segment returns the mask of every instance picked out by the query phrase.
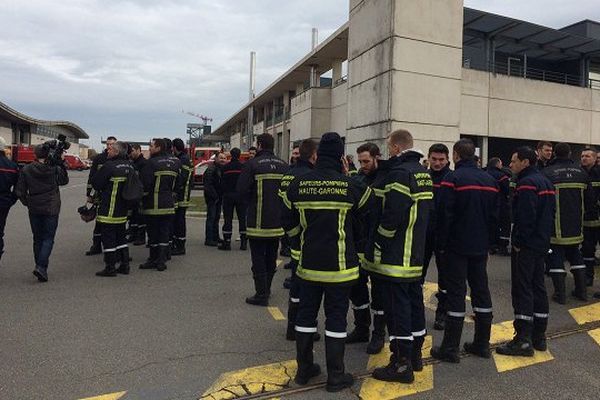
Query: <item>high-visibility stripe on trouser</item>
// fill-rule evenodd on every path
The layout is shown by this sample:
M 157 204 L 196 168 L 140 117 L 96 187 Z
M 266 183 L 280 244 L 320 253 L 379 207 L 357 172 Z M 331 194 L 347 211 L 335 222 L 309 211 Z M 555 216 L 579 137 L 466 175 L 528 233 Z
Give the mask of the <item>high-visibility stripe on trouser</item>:
M 296 332 L 305 333 L 316 333 L 317 331 L 317 327 L 303 327 L 295 325 L 295 330 Z

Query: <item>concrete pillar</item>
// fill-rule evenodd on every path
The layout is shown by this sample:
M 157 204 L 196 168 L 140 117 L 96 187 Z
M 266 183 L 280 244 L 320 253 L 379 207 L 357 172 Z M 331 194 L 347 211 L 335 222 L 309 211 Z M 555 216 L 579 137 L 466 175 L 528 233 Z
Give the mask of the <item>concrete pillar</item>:
M 296 95 L 299 94 L 304 91 L 304 83 L 297 83 L 296 86 Z
M 341 60 L 335 60 L 333 63 L 332 75 L 333 85 L 335 85 L 342 77 L 342 69 L 343 61 Z
M 320 74 L 318 70 L 318 66 L 317 65 L 313 65 L 311 66 L 310 79 L 310 87 L 320 87 Z
M 290 135 L 288 132 L 289 126 L 286 117 L 290 110 L 289 104 L 290 98 L 290 92 L 286 90 L 283 95 L 283 105 L 284 107 L 283 112 L 284 112 L 282 128 L 282 139 L 281 148 L 282 150 L 280 156 L 283 160 L 289 159 L 290 153 Z
M 400 128 L 409 129 L 416 140 L 415 146 L 424 151 L 429 143 L 436 142 L 452 143 L 459 138 L 459 129 L 461 94 L 462 56 L 463 0 L 350 0 L 348 97 L 347 116 L 347 151 L 351 151 L 361 143 L 371 140 L 383 145 L 383 140 L 392 131 Z
M 268 105 L 264 105 L 263 108 L 263 133 L 266 133 L 267 131 L 267 127 L 268 109 Z

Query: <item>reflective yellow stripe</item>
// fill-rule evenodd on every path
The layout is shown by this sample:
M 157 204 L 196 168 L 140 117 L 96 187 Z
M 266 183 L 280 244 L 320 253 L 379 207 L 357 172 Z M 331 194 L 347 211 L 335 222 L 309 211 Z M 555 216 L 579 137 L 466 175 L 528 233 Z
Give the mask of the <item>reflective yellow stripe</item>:
M 154 196 L 154 205 L 153 203 L 154 210 L 158 210 L 159 194 L 160 188 L 160 184 L 161 176 L 163 175 L 157 175 L 155 179 Z
M 368 187 L 367 186 L 367 190 L 364 193 L 359 202 L 358 207 L 359 209 L 363 207 L 365 205 L 369 198 L 372 193 L 372 189 Z
M 554 185 L 554 187 L 560 189 L 586 189 L 587 187 L 587 185 L 586 184 L 578 183 L 558 183 Z
M 552 244 L 561 245 L 574 245 L 579 244 L 583 242 L 583 236 L 577 236 L 579 237 L 565 238 L 561 238 L 563 237 L 557 238 L 553 237 L 551 238 L 551 242 Z
M 292 229 L 286 232 L 286 233 L 290 238 L 295 236 L 299 234 L 301 231 L 301 226 L 299 225 Z
M 595 181 L 591 183 L 592 185 L 592 187 L 600 187 L 600 181 Z
M 193 169 L 191 166 L 183 165 L 182 164 L 182 168 L 185 170 L 190 172 L 194 170 Z
M 395 236 L 396 232 L 396 230 L 388 230 L 384 228 L 380 225 L 377 230 L 378 233 L 383 236 L 387 238 L 392 238 Z
M 143 210 L 142 214 L 147 215 L 165 215 L 174 214 L 175 212 L 175 208 L 162 209 L 158 209 L 154 208 L 156 209 L 151 209 Z
M 404 246 L 404 260 L 403 258 L 404 265 L 410 265 L 411 261 L 413 242 L 413 236 L 414 226 L 416 222 L 417 218 L 418 206 L 418 202 L 413 204 L 411 208 L 409 217 L 409 221 L 406 232 L 406 236 Z
M 386 276 L 397 278 L 403 278 L 408 279 L 421 277 L 422 273 L 422 266 L 406 266 L 376 263 L 365 260 L 363 268 L 369 271 L 374 272 Z
M 292 249 L 290 249 L 291 254 L 291 258 L 296 261 L 299 261 L 300 257 L 300 253 L 302 253 L 298 250 Z
M 100 216 L 100 215 L 96 217 L 97 222 L 108 224 L 119 224 L 126 223 L 127 221 L 127 216 L 121 217 L 116 217 Z
M 268 174 L 258 174 L 254 177 L 258 180 L 280 180 L 282 179 L 284 175 L 282 174 L 272 174 L 266 173 Z
M 257 199 L 256 208 L 257 206 L 256 215 L 256 220 L 255 222 L 256 228 L 260 229 L 261 225 L 262 217 L 262 204 L 263 198 L 262 200 L 263 192 L 263 182 L 262 180 L 258 180 L 257 185 Z
M 552 243 L 552 239 L 559 240 L 561 239 L 561 232 L 560 211 L 560 190 L 555 186 L 556 189 L 555 194 L 556 205 L 555 220 L 555 232 L 556 238 L 552 237 L 551 241 Z
M 304 248 L 305 239 L 305 235 L 307 226 L 307 222 L 304 208 L 299 210 L 300 218 L 300 222 L 303 229 L 301 234 L 300 237 L 300 249 Z M 299 263 L 300 264 L 302 264 L 302 252 L 300 252 Z
M 433 192 L 429 191 L 420 192 L 416 193 L 411 193 L 410 189 L 406 186 L 396 182 L 389 184 L 385 186 L 384 193 L 390 192 L 390 191 L 394 190 L 407 196 L 414 200 L 422 200 L 433 199 Z
M 337 283 L 348 282 L 359 278 L 359 267 L 354 267 L 346 269 L 342 271 L 319 271 L 306 269 L 299 265 L 295 274 L 301 279 L 309 281 L 327 283 Z
M 346 246 L 345 239 L 346 241 L 345 223 L 347 211 L 346 208 L 338 211 L 338 264 L 340 270 L 346 270 L 346 255 L 345 257 Z
M 341 202 L 325 201 L 306 201 L 302 202 L 295 202 L 294 205 L 299 209 L 317 209 L 338 210 L 346 210 L 351 209 L 353 205 L 350 203 Z
M 176 177 L 178 176 L 178 172 L 166 170 L 164 171 L 155 171 L 154 174 L 155 177 L 162 176 L 171 176 Z
M 292 204 L 289 200 L 287 196 L 287 192 L 286 192 L 281 193 L 280 191 L 280 195 L 282 199 L 285 206 L 290 210 L 292 209 Z
M 114 211 L 116 204 L 116 198 L 118 191 L 118 186 L 120 182 L 125 182 L 127 178 L 123 177 L 113 177 L 109 180 L 113 182 L 113 188 L 112 188 L 110 204 L 108 213 L 108 217 L 112 218 L 114 213 Z
M 600 227 L 600 220 L 595 220 L 593 221 L 585 221 L 583 222 L 583 226 L 588 227 Z
M 283 228 L 266 229 L 258 228 L 247 228 L 247 236 L 256 237 L 261 237 L 265 238 L 278 237 L 283 236 L 285 232 L 284 232 Z

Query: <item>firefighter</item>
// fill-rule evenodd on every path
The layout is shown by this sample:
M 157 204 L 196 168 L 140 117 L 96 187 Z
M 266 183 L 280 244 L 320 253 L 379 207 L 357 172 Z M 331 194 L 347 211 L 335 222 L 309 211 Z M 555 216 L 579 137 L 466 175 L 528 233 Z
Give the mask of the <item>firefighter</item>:
M 509 256 L 508 248 L 509 244 L 511 227 L 510 206 L 509 200 L 510 194 L 510 181 L 512 174 L 504 169 L 500 158 L 494 157 L 489 160 L 486 171 L 496 180 L 499 188 L 498 209 L 498 213 L 499 223 L 496 232 L 495 240 L 491 248 L 490 254 L 498 254 L 502 256 Z
M 175 205 L 173 192 L 178 190 L 178 178 L 181 167 L 180 162 L 167 154 L 167 147 L 164 139 L 153 139 L 150 145 L 150 156 L 142 170 L 140 176 L 144 187 L 143 212 L 147 225 L 148 241 L 150 248 L 150 254 L 146 262 L 140 265 L 140 269 L 156 269 L 163 272 L 166 268 L 167 254 L 169 246 L 169 240 L 171 221 L 175 213 Z
M 303 176 L 312 171 L 317 159 L 317 145 L 315 141 L 311 139 L 305 139 L 298 147 L 299 155 L 296 163 L 291 166 L 282 179 L 279 192 L 280 197 L 284 200 L 287 188 L 294 178 Z M 286 339 L 291 341 L 295 340 L 295 324 L 299 301 L 299 284 L 296 275 L 296 269 L 298 264 L 300 253 L 300 239 L 297 235 L 289 238 L 291 255 L 291 275 L 289 287 L 288 318 Z M 315 333 L 315 340 L 319 339 L 318 333 Z M 282 202 L 282 208 L 287 206 Z
M 247 206 L 237 193 L 236 188 L 243 166 L 240 160 L 241 151 L 238 147 L 230 150 L 231 159 L 229 163 L 223 166 L 222 170 L 221 189 L 223 200 L 223 213 L 224 223 L 222 229 L 223 237 L 223 241 L 217 249 L 226 251 L 231 250 L 231 241 L 233 230 L 233 215 L 235 210 L 238 221 L 238 228 L 240 236 L 240 250 L 247 250 L 246 221 L 246 212 Z
M 274 155 L 274 137 L 268 134 L 262 134 L 257 137 L 257 143 L 258 151 L 255 157 L 244 164 L 237 185 L 238 196 L 248 199 L 247 228 L 247 235 L 249 239 L 252 261 L 252 269 L 255 288 L 255 295 L 247 298 L 245 302 L 252 305 L 267 306 L 271 291 L 271 285 L 276 269 L 276 264 L 279 241 L 284 233 L 281 223 L 280 215 L 281 209 L 278 193 L 281 180 L 288 167 L 284 161 Z
M 546 141 L 540 141 L 537 145 L 537 156 L 538 154 L 537 168 L 541 171 L 550 165 L 551 160 L 552 162 L 553 150 L 553 143 Z
M 431 212 L 428 224 L 423 265 L 423 270 L 422 283 L 424 283 L 432 256 L 435 255 L 435 262 L 438 273 L 438 289 L 436 296 L 438 303 L 435 313 L 435 318 L 433 326 L 435 330 L 443 330 L 444 326 L 447 309 L 447 303 L 446 298 L 447 294 L 446 285 L 444 278 L 445 257 L 442 257 L 439 251 L 436 251 L 435 240 L 436 233 L 435 216 L 435 209 L 442 206 L 436 202 L 438 194 L 442 181 L 451 170 L 449 166 L 449 150 L 447 146 L 441 143 L 431 145 L 428 151 L 429 170 L 428 171 L 432 178 L 434 198 L 434 207 Z
M 305 385 L 312 378 L 320 374 L 320 366 L 313 361 L 313 336 L 317 331 L 317 319 L 321 303 L 324 295 L 325 325 L 325 345 L 327 368 L 326 391 L 337 392 L 353 385 L 353 376 L 345 372 L 344 359 L 349 290 L 351 285 L 359 278 L 359 259 L 356 251 L 353 225 L 355 218 L 361 218 L 369 207 L 370 189 L 359 184 L 343 174 L 342 158 L 345 146 L 337 133 L 330 132 L 323 135 L 319 145 L 317 162 L 314 170 L 293 180 L 290 184 L 284 197 L 287 210 L 283 215 L 285 230 L 292 238 L 301 237 L 300 255 L 296 273 L 299 281 L 299 303 L 295 329 L 298 370 L 295 377 L 296 384 Z
M 142 213 L 141 204 L 133 207 L 132 212 L 130 227 L 133 228 L 132 235 L 133 233 L 133 246 L 141 246 L 146 244 L 146 225 L 144 217 Z M 130 156 L 133 163 L 133 166 L 138 173 L 138 175 L 147 161 L 142 152 L 140 144 L 134 144 L 131 146 L 132 150 Z
M 470 139 L 460 139 L 453 147 L 453 158 L 455 165 L 455 171 L 448 173 L 441 184 L 437 204 L 441 205 L 436 210 L 436 222 L 437 228 L 436 246 L 442 257 L 446 258 L 447 313 L 442 344 L 432 348 L 431 354 L 434 358 L 455 363 L 460 362 L 459 349 L 465 314 L 466 281 L 468 281 L 471 291 L 472 305 L 475 316 L 475 332 L 473 341 L 464 344 L 465 351 L 484 358 L 490 358 L 489 343 L 492 319 L 492 303 L 488 285 L 486 266 L 490 246 L 494 239 L 497 222 L 497 202 L 499 189 L 494 178 L 478 167 L 474 160 L 475 146 Z
M 185 255 L 186 251 L 186 236 L 187 232 L 186 225 L 186 213 L 190 203 L 193 175 L 193 165 L 188 154 L 185 150 L 185 145 L 182 139 L 178 138 L 173 140 L 173 154 L 178 159 L 181 166 L 178 187 L 176 194 L 177 205 L 173 225 L 173 245 L 171 251 L 171 255 Z
M 350 293 L 351 307 L 353 311 L 355 329 L 347 336 L 346 344 L 368 342 L 366 350 L 367 354 L 377 354 L 383 349 L 385 340 L 385 318 L 380 296 L 375 282 L 371 282 L 371 293 L 369 293 L 368 280 L 368 272 L 361 267 L 359 280 L 352 288 Z M 361 171 L 352 178 L 365 185 L 370 186 L 374 183 L 380 164 L 383 164 L 379 147 L 373 143 L 365 143 L 357 148 L 357 156 Z M 357 250 L 362 263 L 364 261 L 364 253 L 367 241 L 365 236 L 364 240 L 357 242 Z M 368 226 L 363 226 L 357 223 L 355 228 L 368 230 Z M 370 335 L 371 320 L 373 321 L 373 331 Z M 371 310 L 374 315 L 371 319 Z
M 390 342 L 391 357 L 388 366 L 373 370 L 373 378 L 390 382 L 411 383 L 415 380 L 413 371 L 421 371 L 423 367 L 421 353 L 422 347 L 426 333 L 425 318 L 421 280 L 423 271 L 424 245 L 429 215 L 433 204 L 432 180 L 429 174 L 419 161 L 424 156 L 413 148 L 413 138 L 410 132 L 403 130 L 398 130 L 391 133 L 387 139 L 388 152 L 390 156 L 384 173 L 380 173 L 372 186 L 380 202 L 374 215 L 368 215 L 373 221 L 365 257 L 365 265 L 381 295 Z
M 566 304 L 565 283 L 566 272 L 564 265 L 565 260 L 570 263 L 570 269 L 574 279 L 575 289 L 571 295 L 583 301 L 587 301 L 587 291 L 585 279 L 586 267 L 579 247 L 583 241 L 583 217 L 586 210 L 591 211 L 595 209 L 593 191 L 590 184 L 590 180 L 586 173 L 571 160 L 571 147 L 566 143 L 558 143 L 555 147 L 555 158 L 543 171 L 553 184 L 556 192 L 555 228 L 551 238 L 551 253 L 548 257 L 549 272 L 553 282 L 554 288 L 553 300 L 560 304 Z
M 117 141 L 111 145 L 107 153 L 107 159 L 104 163 L 102 168 L 96 172 L 92 178 L 91 183 L 94 190 L 99 193 L 100 201 L 96 219 L 100 227 L 105 267 L 102 271 L 97 272 L 96 276 L 107 277 L 115 277 L 119 273 L 127 275 L 130 269 L 129 264 L 129 254 L 126 233 L 127 216 L 129 204 L 120 196 L 128 176 L 133 170 L 133 166 L 127 155 L 128 145 L 124 142 Z M 116 268 L 116 262 L 120 262 L 120 267 Z
M 593 191 L 594 202 L 592 202 L 593 208 L 587 209 L 585 213 L 583 225 L 584 239 L 581 250 L 586 268 L 586 286 L 590 287 L 593 286 L 594 276 L 594 272 L 596 264 L 595 254 L 596 250 L 596 246 L 600 240 L 600 221 L 598 213 L 598 201 L 600 198 L 600 168 L 596 164 L 597 152 L 595 148 L 587 147 L 581 152 L 581 167 L 588 175 Z
M 86 196 L 89 203 L 97 204 L 99 200 L 98 195 L 93 189 L 92 180 L 96 172 L 100 170 L 107 159 L 108 151 L 117 140 L 114 136 L 109 136 L 106 140 L 106 149 L 95 157 L 91 166 L 87 183 Z M 96 220 L 93 233 L 93 242 L 91 248 L 84 254 L 87 256 L 97 255 L 102 253 L 101 228 Z
M 544 259 L 550 247 L 550 238 L 553 228 L 555 208 L 554 189 L 550 181 L 535 168 L 537 154 L 529 147 L 520 147 L 513 153 L 510 166 L 517 178 L 517 186 L 513 201 L 513 210 L 514 224 L 512 234 L 511 270 L 512 300 L 515 317 L 514 326 L 516 334 L 513 340 L 497 349 L 497 353 L 505 355 L 522 356 L 534 356 L 534 350 L 545 351 L 547 347 L 545 333 L 547 328 L 549 308 L 544 279 L 545 268 Z

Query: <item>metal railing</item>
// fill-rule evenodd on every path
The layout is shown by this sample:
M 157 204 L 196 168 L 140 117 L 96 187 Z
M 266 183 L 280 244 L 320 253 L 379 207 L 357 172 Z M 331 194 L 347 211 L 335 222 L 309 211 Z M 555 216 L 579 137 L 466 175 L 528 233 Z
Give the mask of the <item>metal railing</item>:
M 593 88 L 591 89 L 596 89 L 600 90 L 600 80 L 593 79 L 589 79 L 588 87 Z

